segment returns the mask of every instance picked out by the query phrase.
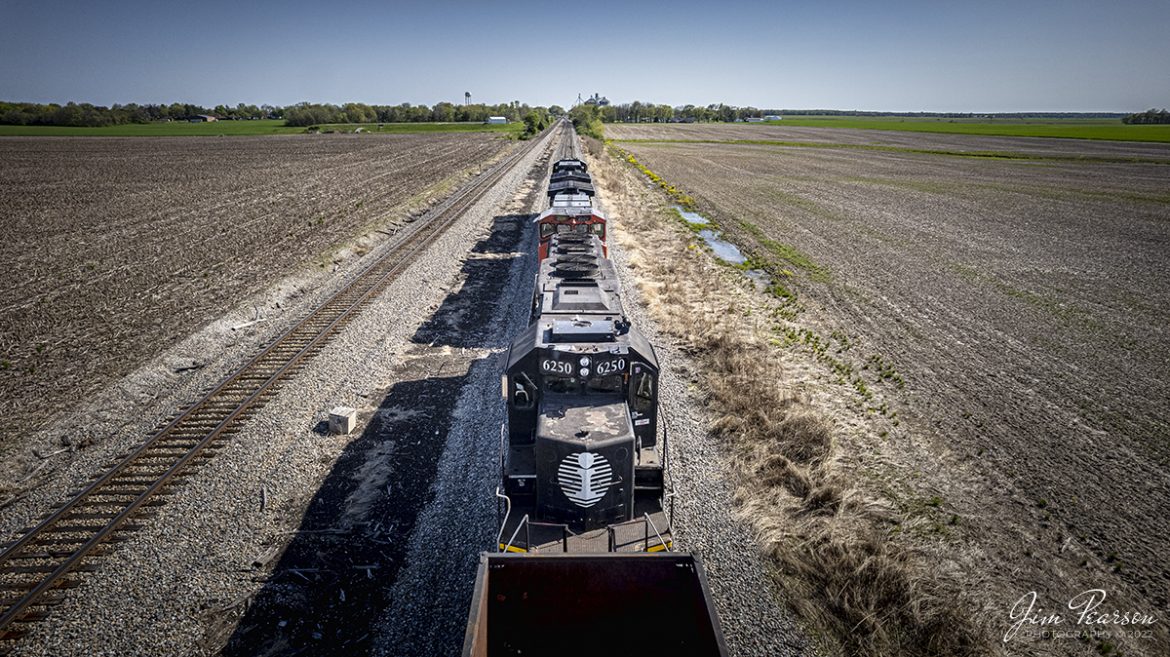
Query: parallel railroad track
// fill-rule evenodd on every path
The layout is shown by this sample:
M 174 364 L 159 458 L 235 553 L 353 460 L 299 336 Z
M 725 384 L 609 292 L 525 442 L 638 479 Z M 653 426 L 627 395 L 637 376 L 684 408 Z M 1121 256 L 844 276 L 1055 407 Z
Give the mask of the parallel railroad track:
M 209 460 L 246 421 L 276 395 L 282 383 L 299 371 L 421 254 L 505 176 L 542 139 L 533 139 L 396 236 L 398 243 L 253 358 L 91 482 L 0 552 L 0 654 L 11 649 L 12 642 L 26 633 L 28 624 L 48 617 L 50 608 L 64 601 L 65 590 L 78 586 L 77 573 L 96 570 L 95 560 L 111 551 L 110 544 L 127 540 L 129 532 L 141 526 L 135 522 L 152 516 L 152 509 L 165 503 L 164 497 L 193 467 Z

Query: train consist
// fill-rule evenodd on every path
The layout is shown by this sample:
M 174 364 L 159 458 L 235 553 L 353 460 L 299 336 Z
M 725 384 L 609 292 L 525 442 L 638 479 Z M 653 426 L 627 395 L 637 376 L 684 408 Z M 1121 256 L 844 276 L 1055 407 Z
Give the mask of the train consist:
M 667 433 L 659 418 L 659 365 L 654 348 L 625 314 L 617 271 L 606 255 L 606 219 L 594 203 L 594 188 L 586 165 L 577 155 L 576 136 L 567 122 L 562 122 L 562 150 L 552 168 L 548 195 L 550 207 L 537 217 L 539 266 L 535 279 L 530 325 L 512 341 L 502 382 L 507 411 L 507 429 L 501 428 L 501 483 L 497 493 L 500 522 L 495 552 L 481 554 L 463 647 L 463 657 L 546 654 L 571 657 L 601 654 L 661 654 L 723 657 L 727 653 L 699 557 L 671 551 L 672 492 L 667 457 Z
M 535 279 L 531 323 L 511 344 L 503 381 L 508 420 L 502 470 L 500 549 L 506 551 L 661 551 L 670 548 L 670 521 L 663 501 L 668 498 L 669 477 L 664 466 L 665 436 L 659 437 L 658 400 L 659 364 L 653 347 L 626 316 L 615 265 L 606 257 L 606 219 L 593 202 L 594 188 L 585 163 L 575 156 L 575 136 L 569 134 L 562 158 L 554 162 L 549 187 L 550 207 L 538 216 L 539 268 Z

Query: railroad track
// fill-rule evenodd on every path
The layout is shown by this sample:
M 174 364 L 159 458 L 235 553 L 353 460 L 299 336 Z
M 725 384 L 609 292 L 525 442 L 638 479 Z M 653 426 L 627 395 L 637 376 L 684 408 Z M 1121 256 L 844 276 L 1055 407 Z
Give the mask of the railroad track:
M 564 159 L 580 159 L 579 146 L 577 135 L 567 123 L 562 125 L 560 143 L 557 150 L 557 154 L 553 161 Z
M 190 405 L 56 509 L 0 551 L 0 653 L 10 651 L 13 641 L 26 634 L 28 624 L 48 617 L 50 608 L 62 602 L 67 590 L 79 585 L 78 573 L 97 570 L 96 560 L 112 550 L 111 544 L 127 540 L 129 533 L 142 526 L 136 522 L 147 518 L 192 468 L 209 460 L 247 420 L 277 394 L 282 383 L 302 369 L 389 284 L 542 140 L 533 139 L 399 234 L 397 244 L 357 274 L 343 289 L 339 290 L 198 401 Z

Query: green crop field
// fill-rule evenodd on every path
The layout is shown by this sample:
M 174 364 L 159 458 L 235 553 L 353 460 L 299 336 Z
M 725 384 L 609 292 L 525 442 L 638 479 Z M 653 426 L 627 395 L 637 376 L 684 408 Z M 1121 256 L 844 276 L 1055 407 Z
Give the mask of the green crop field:
M 146 124 L 129 124 L 94 128 L 58 126 L 26 126 L 0 125 L 0 136 L 246 136 L 284 134 L 303 134 L 311 130 L 303 127 L 287 127 L 282 120 L 256 120 L 252 121 L 219 121 L 207 123 L 193 123 L 182 121 L 162 122 Z M 322 132 L 354 132 L 360 127 L 363 133 L 398 134 L 402 133 L 473 132 L 486 131 L 517 134 L 523 131 L 524 124 L 518 122 L 504 125 L 488 125 L 480 123 L 400 123 L 376 124 L 329 124 L 315 127 Z
M 983 135 L 1029 137 L 1054 137 L 1124 141 L 1170 142 L 1170 125 L 1125 125 L 1118 119 L 1036 119 L 988 118 L 956 119 L 928 117 L 863 117 L 841 116 L 791 116 L 780 120 L 748 125 L 777 125 L 801 127 L 819 127 Z

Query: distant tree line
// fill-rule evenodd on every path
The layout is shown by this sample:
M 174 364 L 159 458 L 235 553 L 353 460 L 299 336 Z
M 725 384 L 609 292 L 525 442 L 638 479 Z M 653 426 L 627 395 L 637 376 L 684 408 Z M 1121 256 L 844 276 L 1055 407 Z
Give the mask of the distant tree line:
M 497 105 L 483 104 L 458 105 L 443 101 L 432 106 L 404 104 L 390 106 L 347 103 L 343 105 L 300 103 L 286 107 L 239 104 L 234 107 L 220 105 L 210 108 L 192 104 L 116 104 L 110 107 L 71 102 L 64 105 L 8 102 L 0 101 L 0 125 L 49 125 L 83 127 L 96 127 L 173 120 L 188 120 L 198 116 L 213 116 L 221 120 L 284 119 L 289 126 L 307 126 L 332 123 L 470 122 L 485 122 L 489 116 L 504 116 L 511 122 L 520 121 L 533 112 L 539 111 L 534 121 L 547 127 L 550 117 L 564 115 L 564 109 L 557 106 L 535 108 L 518 101 Z
M 1158 110 L 1154 109 L 1150 109 L 1144 112 L 1129 115 L 1122 118 L 1122 122 L 1126 124 L 1170 124 L 1170 113 L 1165 109 Z
M 240 104 L 233 106 L 220 105 L 210 108 L 192 104 L 118 104 L 108 107 L 86 103 L 48 104 L 0 102 L 0 125 L 48 125 L 92 127 L 171 120 L 186 120 L 205 114 L 221 120 L 284 119 L 289 126 L 307 126 L 336 123 L 483 122 L 490 116 L 503 116 L 511 122 L 525 121 L 526 126 L 547 125 L 551 118 L 567 114 L 560 106 L 533 107 L 519 101 L 500 104 L 458 104 L 443 102 L 430 106 L 420 104 L 378 105 L 351 103 L 339 105 L 302 102 L 288 107 Z M 613 105 L 607 103 L 585 103 L 573 119 L 589 128 L 593 122 L 730 122 L 769 115 L 794 116 L 814 115 L 868 117 L 1025 119 L 1030 118 L 1120 118 L 1126 123 L 1169 123 L 1166 110 L 1153 110 L 1128 116 L 1118 113 L 1005 113 L 991 114 L 969 113 L 893 112 L 815 109 L 804 110 L 739 107 L 721 103 L 675 106 L 638 101 Z
M 1068 112 L 1026 113 L 994 113 L 884 112 L 853 110 L 808 109 L 804 110 L 760 108 L 731 106 L 721 103 L 698 106 L 689 104 L 679 106 L 635 101 L 631 103 L 602 105 L 597 107 L 599 119 L 604 122 L 734 122 L 754 117 L 758 118 L 768 115 L 791 116 L 833 116 L 971 119 L 978 118 L 1012 119 L 1041 118 L 1118 118 L 1124 115 L 1117 113 L 1072 113 Z
M 174 103 L 169 105 L 161 104 L 116 104 L 110 107 L 92 105 L 88 103 L 47 104 L 0 102 L 0 124 L 11 125 L 50 125 L 84 127 L 94 127 L 173 120 L 186 120 L 199 115 L 210 115 L 226 119 L 278 118 L 281 112 L 280 108 L 268 105 L 259 106 L 242 104 L 233 107 L 221 105 L 211 109 L 192 104 Z
M 511 122 L 519 121 L 535 109 L 548 113 L 550 108 L 534 108 L 518 100 L 502 104 L 476 104 L 458 105 L 448 102 L 441 102 L 432 106 L 403 103 L 399 105 L 369 105 L 361 103 L 349 103 L 342 105 L 301 103 L 283 108 L 282 115 L 289 126 L 307 126 L 334 123 L 400 123 L 423 122 L 485 122 L 489 116 L 503 116 Z

